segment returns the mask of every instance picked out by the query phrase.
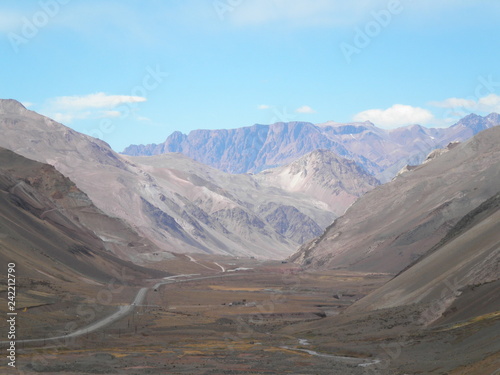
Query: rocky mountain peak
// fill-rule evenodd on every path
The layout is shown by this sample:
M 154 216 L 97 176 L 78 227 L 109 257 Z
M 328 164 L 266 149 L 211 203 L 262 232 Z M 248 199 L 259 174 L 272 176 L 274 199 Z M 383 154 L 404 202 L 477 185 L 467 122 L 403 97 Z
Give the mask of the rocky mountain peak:
M 331 163 L 339 164 L 343 161 L 344 162 L 355 164 L 353 162 L 346 159 L 341 158 L 333 152 L 329 150 L 325 149 L 318 149 L 307 154 L 298 159 L 290 164 L 290 171 L 296 171 L 312 169 L 323 169 L 327 168 L 333 164 Z
M 332 121 L 331 121 L 315 125 L 320 128 L 325 128 L 331 130 L 333 134 L 338 135 L 342 135 L 357 134 L 376 129 L 375 125 L 369 121 L 362 122 L 348 123 L 339 123 Z
M 500 124 L 500 114 L 493 112 L 484 118 L 488 119 L 486 120 L 488 121 L 494 125 L 496 125 Z
M 442 145 L 443 146 L 449 142 L 456 141 L 463 141 L 476 134 L 484 130 L 491 128 L 495 126 L 500 125 L 500 116 L 496 113 L 492 113 L 487 116 L 481 116 L 474 114 L 470 114 L 463 118 L 454 125 L 449 128 L 450 132 L 446 140 L 447 142 L 443 142 Z
M 22 105 L 19 101 L 12 99 L 0 99 L 0 114 L 20 114 L 28 110 Z
M 261 184 L 277 186 L 287 191 L 305 193 L 311 197 L 328 204 L 331 210 L 337 215 L 342 214 L 349 205 L 358 197 L 380 184 L 378 180 L 371 175 L 354 161 L 346 159 L 327 149 L 318 149 L 307 154 L 286 166 L 268 169 L 259 173 L 255 177 Z
M 500 121 L 495 122 L 495 120 L 498 120 L 498 114 L 493 113 L 489 116 L 484 117 L 471 113 L 460 120 L 454 125 L 451 127 L 461 127 L 468 128 L 474 131 L 474 134 L 498 124 Z

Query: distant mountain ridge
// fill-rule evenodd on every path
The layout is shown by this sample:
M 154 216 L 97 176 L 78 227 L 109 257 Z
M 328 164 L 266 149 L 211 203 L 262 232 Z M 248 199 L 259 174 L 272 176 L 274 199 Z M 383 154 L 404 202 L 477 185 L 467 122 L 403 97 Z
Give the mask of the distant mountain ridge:
M 230 173 L 256 173 L 266 169 L 288 164 L 308 153 L 318 149 L 328 149 L 340 156 L 353 160 L 383 182 L 388 181 L 406 164 L 420 164 L 432 149 L 443 147 L 453 141 L 463 141 L 483 130 L 500 124 L 500 115 L 493 113 L 484 117 L 473 114 L 468 115 L 449 128 L 427 128 L 419 125 L 415 125 L 389 130 L 379 128 L 370 122 L 352 123 L 341 123 L 329 122 L 315 125 L 308 122 L 280 122 L 270 125 L 257 124 L 252 126 L 233 129 L 209 130 L 195 130 L 186 135 L 177 131 L 170 135 L 163 144 L 131 145 L 122 152 L 127 155 L 138 156 L 156 155 L 169 152 L 179 152 L 200 162 Z

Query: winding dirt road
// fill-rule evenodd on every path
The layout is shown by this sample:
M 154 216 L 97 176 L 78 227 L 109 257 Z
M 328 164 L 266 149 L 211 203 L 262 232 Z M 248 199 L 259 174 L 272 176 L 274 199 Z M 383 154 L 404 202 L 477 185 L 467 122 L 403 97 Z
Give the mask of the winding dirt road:
M 199 280 L 233 276 L 236 274 L 222 274 L 220 275 L 197 277 L 192 277 L 188 279 L 177 280 L 173 278 L 181 276 L 194 276 L 192 275 L 178 275 L 164 279 L 164 280 L 157 283 L 152 287 L 144 287 L 139 290 L 131 304 L 127 305 L 119 306 L 117 311 L 110 315 L 102 319 L 64 335 L 55 336 L 51 337 L 34 339 L 14 340 L 18 343 L 33 343 L 40 342 L 45 343 L 49 341 L 71 339 L 99 330 L 123 318 L 133 312 L 135 308 L 143 303 L 147 293 L 151 289 L 157 291 L 159 287 L 166 284 L 181 283 Z M 0 345 L 10 344 L 10 341 L 0 341 Z

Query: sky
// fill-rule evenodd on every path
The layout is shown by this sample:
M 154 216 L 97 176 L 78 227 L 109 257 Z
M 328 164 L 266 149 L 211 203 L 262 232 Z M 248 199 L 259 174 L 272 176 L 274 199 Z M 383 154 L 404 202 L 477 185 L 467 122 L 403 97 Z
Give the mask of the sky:
M 103 139 L 119 152 L 131 144 L 161 143 L 174 131 L 188 132 L 197 129 L 227 129 L 282 121 L 335 122 L 369 121 L 388 129 L 417 123 L 429 127 L 447 127 L 469 113 L 486 114 L 500 111 L 500 2 L 493 0 L 243 0 L 48 0 L 30 1 L 4 0 L 0 2 L 0 98 L 18 100 L 30 109 L 54 119 L 76 130 Z

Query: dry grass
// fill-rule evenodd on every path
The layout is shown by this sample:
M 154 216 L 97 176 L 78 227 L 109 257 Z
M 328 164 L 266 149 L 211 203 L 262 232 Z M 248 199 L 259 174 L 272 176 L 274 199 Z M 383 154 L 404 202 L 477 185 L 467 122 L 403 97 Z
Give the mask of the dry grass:
M 497 312 L 494 312 L 475 317 L 467 321 L 458 323 L 453 325 L 454 326 L 443 328 L 445 329 L 441 329 L 438 331 L 448 331 L 464 327 L 481 322 L 487 320 L 494 320 L 500 318 L 500 311 L 495 311 Z
M 263 289 L 264 288 L 246 287 L 235 287 L 223 285 L 211 285 L 207 287 L 213 290 L 232 291 L 247 291 L 251 292 L 262 291 Z

